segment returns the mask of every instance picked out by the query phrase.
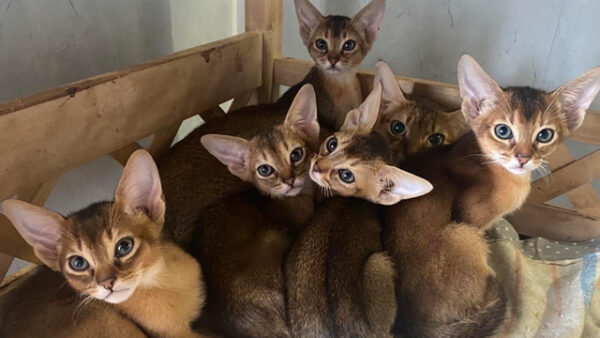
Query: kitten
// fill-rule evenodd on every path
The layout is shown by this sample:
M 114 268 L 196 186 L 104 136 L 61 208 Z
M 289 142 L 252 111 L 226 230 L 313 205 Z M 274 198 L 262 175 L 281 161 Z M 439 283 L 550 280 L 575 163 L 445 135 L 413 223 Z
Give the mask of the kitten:
M 286 276 L 289 318 L 293 336 L 347 336 L 389 336 L 396 312 L 394 290 L 394 270 L 387 255 L 382 250 L 380 235 L 381 230 L 376 205 L 357 199 L 346 199 L 338 197 L 325 201 L 295 242 L 286 260 Z M 381 86 L 377 84 L 372 92 L 358 109 L 350 111 L 342 128 L 324 142 L 319 153 L 311 162 L 310 178 L 326 189 L 333 189 L 342 195 L 362 197 L 379 204 L 392 204 L 404 199 L 418 196 L 431 190 L 431 185 L 426 181 L 390 165 L 391 153 L 384 139 L 379 135 L 371 132 L 375 123 L 380 104 Z
M 362 89 L 356 73 L 360 64 L 374 43 L 383 19 L 385 0 L 373 0 L 352 18 L 336 15 L 324 16 L 307 0 L 295 0 L 296 13 L 300 28 L 300 35 L 310 55 L 316 63 L 302 81 L 289 89 L 279 100 L 278 104 L 288 106 L 294 96 L 302 85 L 309 83 L 314 86 L 317 96 L 317 104 L 321 128 L 326 128 L 337 131 L 344 121 L 347 112 L 359 106 L 363 99 Z
M 200 267 L 194 259 L 173 244 L 162 240 L 160 235 L 164 220 L 165 208 L 158 171 L 150 155 L 145 150 L 138 150 L 132 154 L 126 165 L 117 189 L 114 202 L 101 202 L 95 203 L 65 218 L 49 210 L 17 200 L 8 200 L 3 203 L 5 213 L 25 240 L 32 246 L 37 257 L 52 270 L 61 272 L 70 286 L 81 295 L 113 304 L 116 308 L 142 327 L 147 332 L 165 337 L 200 336 L 191 331 L 190 324 L 199 314 L 204 302 L 204 287 Z
M 447 108 L 423 98 L 415 99 L 407 99 L 403 93 L 390 67 L 384 61 L 380 61 L 376 64 L 375 83 L 381 82 L 383 87 L 381 108 L 375 130 L 385 137 L 393 150 L 395 159 L 399 163 L 407 157 L 411 157 L 430 148 L 453 143 L 469 131 L 469 127 L 462 115 L 461 110 L 448 111 Z
M 502 89 L 486 74 L 472 57 L 464 55 L 458 63 L 458 77 L 463 113 L 472 130 L 452 145 L 434 148 L 403 163 L 401 167 L 429 180 L 436 189 L 427 195 L 387 208 L 384 241 L 400 277 L 396 291 L 399 307 L 398 328 L 402 333 L 420 336 L 479 336 L 491 334 L 504 320 L 505 300 L 487 264 L 487 246 L 481 232 L 498 218 L 519 208 L 524 202 L 530 190 L 530 173 L 543 163 L 559 144 L 581 125 L 585 112 L 600 89 L 600 67 L 582 75 L 551 93 L 527 87 L 510 87 Z
M 230 196 L 201 210 L 194 241 L 195 254 L 202 263 L 208 288 L 207 312 L 211 318 L 207 321 L 216 322 L 226 336 L 285 337 L 290 335 L 287 324 L 282 267 L 284 257 L 296 232 L 312 215 L 314 208 L 311 182 L 307 173 L 310 163 L 310 155 L 316 150 L 319 139 L 315 93 L 311 85 L 305 85 L 298 93 L 283 123 L 264 129 L 250 140 L 222 135 L 205 135 L 202 139 L 202 144 L 229 169 L 232 174 L 252 183 L 257 189 Z

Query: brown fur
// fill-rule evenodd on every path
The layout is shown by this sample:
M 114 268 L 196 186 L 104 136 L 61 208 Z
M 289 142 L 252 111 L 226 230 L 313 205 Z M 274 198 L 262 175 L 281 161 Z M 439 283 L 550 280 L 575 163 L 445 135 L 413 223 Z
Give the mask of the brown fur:
M 73 337 L 90 338 L 103 337 L 107 338 L 120 336 L 127 337 L 146 337 L 144 331 L 134 322 L 119 313 L 112 305 L 99 301 L 86 302 L 84 298 L 67 285 L 63 276 L 59 273 L 42 266 L 3 286 L 0 290 L 0 336 L 8 338 L 16 337 Z
M 177 243 L 187 248 L 190 244 L 196 219 L 199 215 L 199 211 L 220 199 L 251 188 L 251 184 L 244 182 L 230 173 L 224 166 L 201 145 L 200 141 L 203 135 L 215 133 L 227 134 L 247 138 L 252 137 L 266 127 L 279 124 L 285 119 L 287 110 L 273 105 L 260 105 L 247 107 L 209 121 L 195 130 L 171 148 L 165 155 L 158 159 L 157 163 L 160 173 L 167 206 L 165 226 L 163 231 Z
M 140 150 L 131 155 L 126 166 L 115 195 L 115 202 L 103 202 L 95 203 L 65 218 L 51 211 L 19 201 L 8 200 L 3 203 L 4 210 L 19 232 L 33 247 L 38 258 L 51 268 L 62 273 L 69 285 L 76 293 L 87 297 L 86 302 L 95 299 L 114 304 L 115 308 L 141 326 L 147 332 L 164 337 L 199 337 L 197 333 L 192 332 L 190 323 L 199 316 L 205 297 L 201 270 L 197 262 L 177 246 L 160 238 L 164 218 L 164 202 L 156 166 L 147 152 Z M 126 240 L 130 241 L 130 250 L 119 256 L 119 249 Z M 73 261 L 76 257 L 85 262 L 80 270 L 73 267 Z
M 314 86 L 317 96 L 317 102 L 319 114 L 319 122 L 322 127 L 337 131 L 344 121 L 345 113 L 359 106 L 364 96 L 356 72 L 360 64 L 372 46 L 374 42 L 382 20 L 385 5 L 383 0 L 375 0 L 370 3 L 352 18 L 334 15 L 324 16 L 306 0 L 295 0 L 296 12 L 300 26 L 300 34 L 311 57 L 316 63 L 303 81 L 289 89 L 280 99 L 277 103 L 285 107 L 289 105 L 301 86 L 308 83 Z M 355 47 L 351 50 L 344 50 L 344 44 L 350 40 L 355 42 Z M 326 44 L 326 49 L 319 49 L 316 45 L 316 40 L 323 40 Z
M 459 63 L 459 81 L 463 98 L 463 112 L 473 131 L 452 145 L 433 149 L 406 161 L 401 167 L 429 180 L 435 188 L 430 194 L 395 205 L 387 210 L 385 244 L 398 270 L 399 280 L 396 290 L 400 307 L 398 325 L 406 333 L 418 336 L 437 336 L 440 332 L 449 337 L 474 336 L 474 331 L 483 336 L 491 334 L 504 320 L 503 297 L 490 272 L 487 262 L 487 247 L 481 232 L 496 219 L 519 208 L 525 200 L 530 190 L 530 171 L 537 167 L 574 128 L 565 123 L 575 111 L 555 105 L 562 99 L 530 88 L 509 88 L 502 90 L 485 74 L 472 58 L 464 56 Z M 499 122 L 510 126 L 515 136 L 509 140 L 500 139 L 493 130 Z M 541 127 L 554 129 L 556 135 L 551 142 L 543 143 L 535 140 Z M 518 169 L 514 165 L 520 154 L 530 156 Z M 563 93 L 569 92 L 570 88 L 562 87 Z

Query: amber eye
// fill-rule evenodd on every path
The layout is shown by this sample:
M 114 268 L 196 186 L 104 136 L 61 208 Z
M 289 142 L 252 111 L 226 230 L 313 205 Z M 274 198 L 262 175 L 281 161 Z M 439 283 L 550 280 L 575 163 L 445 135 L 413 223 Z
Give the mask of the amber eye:
M 336 137 L 331 137 L 326 143 L 326 148 L 329 153 L 333 152 L 337 147 L 338 142 Z
M 497 137 L 504 140 L 513 138 L 513 134 L 511 128 L 505 124 L 499 124 L 497 125 L 496 125 L 494 130 Z
M 444 135 L 439 133 L 437 133 L 430 135 L 428 138 L 428 140 L 432 146 L 437 146 L 442 145 L 445 139 L 445 137 Z
M 356 44 L 357 43 L 353 40 L 348 40 L 344 43 L 343 48 L 343 50 L 346 51 L 351 51 L 355 48 Z
M 299 161 L 303 158 L 303 152 L 302 148 L 298 147 L 293 150 L 290 155 L 290 160 L 293 162 L 291 163 L 295 163 Z
M 317 39 L 315 42 L 315 45 L 317 49 L 322 50 L 327 50 L 327 42 L 325 40 L 321 39 Z
M 546 143 L 550 142 L 553 138 L 554 134 L 554 132 L 553 130 L 549 128 L 545 128 L 539 132 L 536 139 L 540 142 L 542 143 Z
M 343 182 L 347 183 L 351 183 L 355 181 L 353 173 L 349 170 L 345 169 L 339 169 L 338 172 L 340 178 Z
M 69 260 L 69 267 L 75 271 L 79 272 L 87 270 L 89 268 L 89 264 L 86 259 L 80 256 L 72 256 Z
M 115 257 L 120 258 L 125 256 L 131 252 L 135 243 L 131 237 L 125 237 L 119 241 L 115 247 Z
M 400 121 L 396 120 L 391 122 L 391 132 L 395 135 L 404 135 L 406 131 L 406 127 L 404 123 Z
M 257 168 L 257 171 L 261 176 L 266 177 L 270 176 L 274 171 L 273 167 L 272 167 L 269 165 L 262 165 Z

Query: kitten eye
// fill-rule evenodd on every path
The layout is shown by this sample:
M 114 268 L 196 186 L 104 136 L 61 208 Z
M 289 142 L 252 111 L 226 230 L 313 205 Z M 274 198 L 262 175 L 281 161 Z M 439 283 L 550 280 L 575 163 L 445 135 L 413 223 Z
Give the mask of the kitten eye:
M 347 183 L 351 183 L 355 181 L 353 173 L 349 170 L 345 169 L 339 169 L 338 172 L 340 178 L 343 182 Z
M 115 248 L 115 257 L 119 258 L 125 256 L 131 252 L 135 243 L 131 237 L 125 237 L 118 242 Z
M 499 124 L 497 125 L 496 125 L 494 130 L 496 135 L 501 139 L 511 139 L 513 136 L 511 128 L 505 124 Z
M 299 161 L 303 158 L 303 149 L 299 147 L 293 150 L 290 155 L 290 160 L 293 162 L 291 163 L 295 163 Z
M 327 42 L 325 40 L 321 39 L 317 39 L 315 42 L 315 45 L 317 49 L 322 50 L 327 50 Z
M 539 132 L 536 139 L 540 142 L 542 143 L 546 143 L 550 142 L 553 138 L 554 134 L 554 130 L 553 130 L 549 128 L 545 128 Z
M 439 133 L 435 133 L 435 134 L 430 135 L 428 139 L 431 145 L 434 146 L 442 145 L 445 139 L 445 137 L 443 134 Z
M 272 167 L 269 165 L 262 165 L 257 168 L 258 173 L 262 176 L 265 177 L 266 177 L 270 176 L 274 171 L 273 167 Z
M 69 260 L 69 264 L 70 268 L 74 270 L 79 272 L 87 270 L 89 268 L 89 264 L 86 259 L 80 256 L 72 256 Z
M 348 40 L 344 43 L 343 48 L 343 50 L 346 51 L 351 51 L 355 48 L 356 44 L 357 43 L 353 40 Z
M 333 152 L 337 147 L 337 144 L 338 142 L 336 137 L 331 137 L 326 143 L 326 148 L 329 153 Z
M 391 132 L 395 135 L 404 135 L 406 131 L 406 127 L 404 123 L 400 121 L 396 120 L 393 120 L 391 124 Z

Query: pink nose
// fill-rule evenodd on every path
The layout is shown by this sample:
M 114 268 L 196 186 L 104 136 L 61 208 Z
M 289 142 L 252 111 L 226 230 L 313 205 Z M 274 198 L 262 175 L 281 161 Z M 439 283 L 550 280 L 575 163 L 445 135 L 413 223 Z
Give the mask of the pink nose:
M 110 290 L 113 288 L 116 278 L 112 277 L 110 277 L 98 282 L 98 284 L 102 285 L 105 289 Z
M 294 177 L 290 177 L 290 178 L 284 180 L 284 184 L 285 183 L 291 187 L 293 187 L 295 179 Z
M 334 66 L 339 62 L 339 58 L 333 58 L 329 59 L 329 60 L 332 66 Z
M 525 155 L 521 153 L 517 153 L 516 156 L 516 157 L 518 161 L 522 168 L 531 158 L 531 155 Z

